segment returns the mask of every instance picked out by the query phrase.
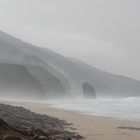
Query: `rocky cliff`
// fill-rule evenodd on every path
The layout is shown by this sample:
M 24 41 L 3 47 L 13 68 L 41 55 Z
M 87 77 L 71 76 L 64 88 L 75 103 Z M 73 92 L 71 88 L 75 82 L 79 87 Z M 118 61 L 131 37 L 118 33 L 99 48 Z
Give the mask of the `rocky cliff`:
M 108 97 L 112 97 L 116 98 L 121 97 L 136 96 L 140 96 L 140 82 L 136 80 L 126 77 L 109 73 L 98 69 L 82 62 L 80 60 L 68 58 L 51 51 L 49 49 L 41 48 L 32 45 L 28 43 L 22 41 L 3 32 L 0 32 L 0 96 L 4 98 L 9 98 L 9 97 L 13 98 L 26 99 L 38 99 L 59 98 L 83 98 Z

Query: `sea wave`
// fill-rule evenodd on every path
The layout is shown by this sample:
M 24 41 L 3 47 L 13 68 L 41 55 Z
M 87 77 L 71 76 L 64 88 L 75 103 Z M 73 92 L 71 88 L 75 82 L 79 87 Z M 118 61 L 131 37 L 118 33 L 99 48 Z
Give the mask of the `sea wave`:
M 140 97 L 126 97 L 128 98 L 116 99 L 110 99 L 104 98 L 87 100 L 83 99 L 75 100 L 53 100 L 49 101 L 49 104 L 56 108 L 62 108 L 60 109 L 70 110 L 78 112 L 82 114 L 89 115 L 105 117 L 113 117 L 125 120 L 140 120 Z

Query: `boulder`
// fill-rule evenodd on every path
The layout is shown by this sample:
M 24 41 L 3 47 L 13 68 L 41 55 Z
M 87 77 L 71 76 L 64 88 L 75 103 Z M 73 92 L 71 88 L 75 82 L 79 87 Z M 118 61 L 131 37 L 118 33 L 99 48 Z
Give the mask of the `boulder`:
M 8 127 L 8 124 L 2 119 L 0 119 L 0 130 L 5 129 L 9 128 Z

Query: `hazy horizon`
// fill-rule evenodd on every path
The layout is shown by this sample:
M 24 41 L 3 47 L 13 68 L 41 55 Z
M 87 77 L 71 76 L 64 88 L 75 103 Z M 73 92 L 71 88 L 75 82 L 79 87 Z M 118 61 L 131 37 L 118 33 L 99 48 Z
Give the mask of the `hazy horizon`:
M 139 8 L 140 0 L 116 0 L 118 1 L 112 0 L 73 0 L 69 1 L 61 0 L 35 0 L 37 1 L 31 0 L 30 1 L 24 0 L 0 0 L 0 17 L 1 21 L 0 26 L 0 30 L 1 30 L 17 37 L 25 41 L 41 47 L 45 47 L 63 55 L 69 57 L 75 57 L 80 59 L 91 65 L 101 69 L 112 73 L 124 75 L 140 80 L 140 76 L 139 71 L 140 71 L 139 62 L 140 57 L 139 54 L 140 49 L 139 47 L 140 43 L 138 38 L 140 33 L 140 18 L 139 14 L 140 10 Z

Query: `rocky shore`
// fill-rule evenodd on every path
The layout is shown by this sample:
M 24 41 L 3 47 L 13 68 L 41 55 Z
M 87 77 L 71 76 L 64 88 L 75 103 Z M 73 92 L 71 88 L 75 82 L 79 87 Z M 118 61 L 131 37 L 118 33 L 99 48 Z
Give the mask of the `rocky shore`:
M 60 119 L 55 118 L 45 115 L 41 115 L 30 111 L 22 107 L 10 106 L 11 105 L 0 104 L 0 140 L 78 140 L 82 139 L 82 135 L 81 137 L 79 134 L 65 130 L 68 128 L 66 127 L 70 127 L 70 124 L 63 120 L 58 120 Z

